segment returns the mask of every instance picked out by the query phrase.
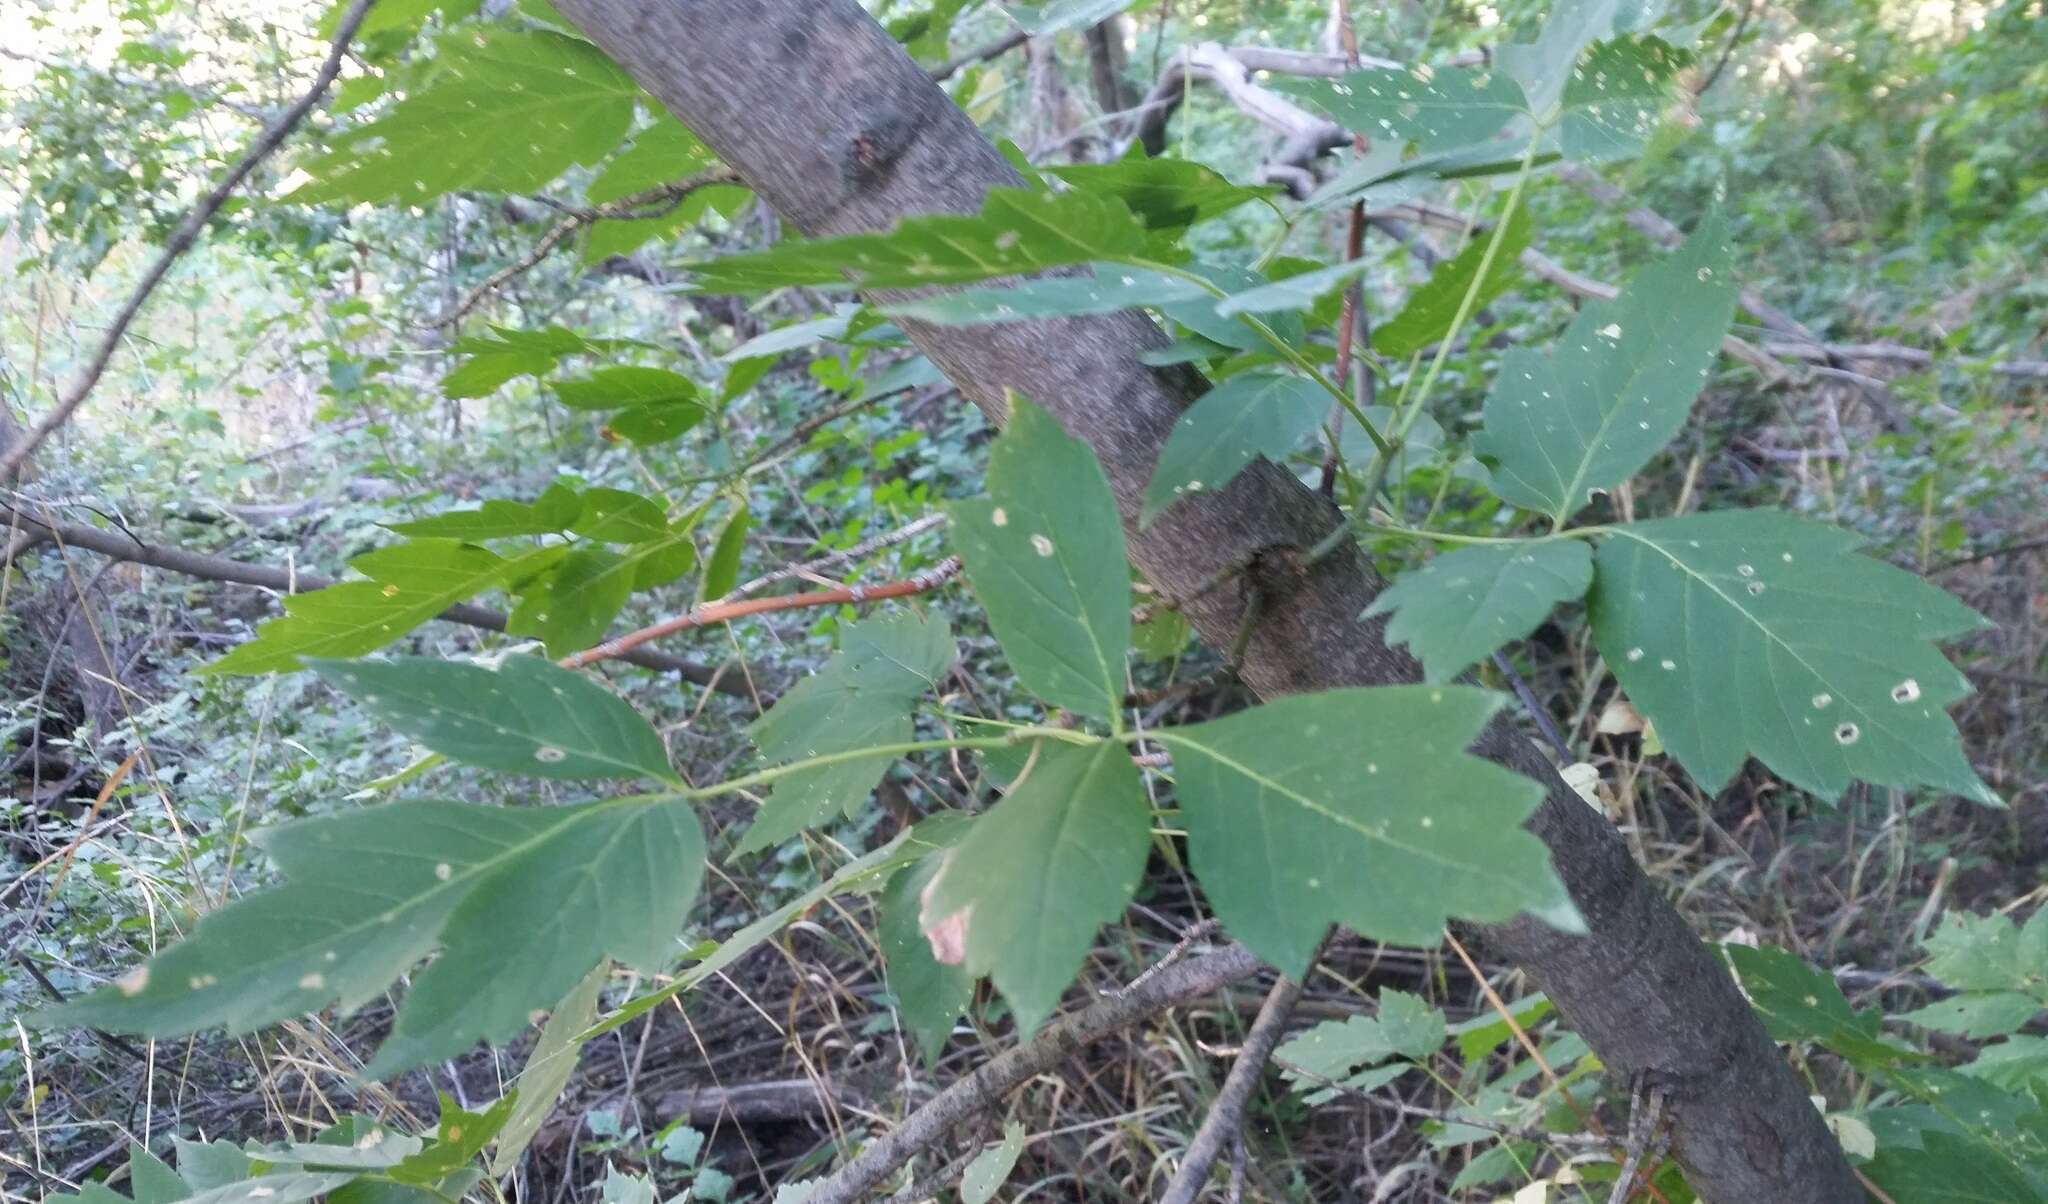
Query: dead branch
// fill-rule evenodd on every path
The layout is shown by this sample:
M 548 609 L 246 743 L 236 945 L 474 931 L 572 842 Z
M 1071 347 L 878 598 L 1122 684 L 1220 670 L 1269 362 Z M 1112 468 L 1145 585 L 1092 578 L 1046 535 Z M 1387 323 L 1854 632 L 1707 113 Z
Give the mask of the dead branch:
M 960 1122 L 995 1105 L 1013 1088 L 1055 1067 L 1095 1041 L 1129 1027 L 1162 1010 L 1190 1001 L 1252 974 L 1260 965 L 1255 955 L 1239 944 L 1221 951 L 1170 966 L 1129 992 L 1108 997 L 1051 1024 L 1032 1040 L 993 1059 L 944 1090 L 904 1119 L 894 1130 L 872 1142 L 828 1180 L 818 1184 L 805 1198 L 806 1204 L 853 1204 L 916 1154 L 930 1147 Z

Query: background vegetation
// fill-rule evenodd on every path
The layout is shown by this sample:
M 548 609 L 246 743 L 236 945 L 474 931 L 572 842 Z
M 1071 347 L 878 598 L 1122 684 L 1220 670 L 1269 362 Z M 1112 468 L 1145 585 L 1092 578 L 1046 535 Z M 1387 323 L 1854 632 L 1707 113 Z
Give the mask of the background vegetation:
M 1799 2 L 1722 11 L 1686 1 L 1665 20 L 1696 35 L 1696 56 L 1639 158 L 1532 177 L 1523 200 L 1543 270 L 1525 261 L 1448 361 L 1415 439 L 1442 530 L 1498 535 L 1514 516 L 1457 475 L 1504 349 L 1551 339 L 1585 298 L 1573 281 L 1623 282 L 1717 205 L 1729 224 L 1736 279 L 1792 325 L 1736 323 L 1758 360 L 1723 358 L 1678 442 L 1601 506 L 1618 519 L 1767 504 L 1841 524 L 1994 621 L 1949 649 L 1979 690 L 1953 711 L 1972 765 L 2009 808 L 1857 783 L 1840 801 L 1811 799 L 1753 763 L 1718 794 L 1693 783 L 1622 695 L 1572 607 L 1509 652 L 1605 811 L 1704 937 L 1791 955 L 1749 971 L 1827 1015 L 1770 1014 L 1838 1134 L 1895 1199 L 2008 1198 L 2009 1182 L 1924 1168 L 1945 1146 L 1898 1118 L 1900 1099 L 1845 1031 L 1990 1087 L 2024 1191 L 2041 1191 L 2048 921 L 2034 922 L 2048 845 L 2048 526 L 2048 275 L 2048 28 L 2036 3 Z M 590 217 L 598 207 L 712 164 L 674 146 L 652 176 L 594 135 L 588 157 L 527 181 L 490 169 L 524 135 L 516 112 L 429 131 L 390 171 L 483 164 L 432 198 L 320 196 L 356 130 L 426 77 L 437 31 L 548 20 L 546 5 L 384 4 L 331 98 L 179 264 L 126 338 L 90 405 L 10 488 L 8 505 L 102 532 L 291 573 L 336 577 L 403 523 L 563 486 L 633 492 L 693 514 L 699 572 L 633 594 L 606 631 L 628 631 L 776 573 L 808 587 L 910 580 L 946 555 L 936 505 L 981 494 L 992 433 L 899 338 L 809 287 L 744 298 L 689 291 L 680 265 L 777 241 L 778 223 L 735 186 Z M 267 823 L 358 808 L 404 774 L 437 798 L 558 801 L 557 787 L 420 765 L 418 749 L 312 673 L 198 674 L 277 612 L 280 592 L 142 564 L 12 524 L 0 586 L 1 1013 L 12 1015 L 104 985 L 225 901 L 273 879 L 248 837 Z M 706 804 L 712 868 L 688 931 L 700 947 L 796 905 L 758 949 L 589 1044 L 523 1158 L 469 1190 L 528 1199 L 767 1198 L 1013 1043 L 1009 1005 L 985 988 L 928 1060 L 883 957 L 906 939 L 878 920 L 878 896 L 820 891 L 837 869 L 928 812 L 989 797 L 988 767 L 959 755 L 896 764 L 870 807 L 771 848 L 728 858 L 756 808 L 738 797 Z M 0 12 L 0 446 L 48 408 L 193 200 L 305 86 L 337 16 L 257 4 L 142 1 Z M 1230 1191 L 1263 1199 L 1605 1199 L 1601 1128 L 1628 1131 L 1629 1098 L 1507 967 L 1350 939 L 1325 950 L 1249 1117 Z M 158 1041 L 12 1025 L 0 1055 L 0 1156 L 10 1197 L 68 1193 L 122 1165 L 133 1142 L 304 1141 L 354 1116 L 429 1135 L 450 1105 L 482 1114 L 517 1076 L 534 1036 L 371 1084 L 356 1074 L 392 1023 L 389 1001 L 247 1035 Z M 1326 3 L 1140 2 L 1017 45 L 999 5 L 870 3 L 983 128 L 1043 165 L 1114 158 L 1135 130 L 1127 114 L 1186 45 L 1343 51 Z M 970 1157 L 1009 1195 L 1154 1199 L 1196 1131 L 1261 1000 L 1240 987 L 1158 1015 L 1034 1081 L 920 1164 L 945 1190 Z M 686 780 L 732 776 L 759 708 L 826 660 L 861 607 L 773 612 L 683 633 L 660 647 L 719 676 L 618 668 L 608 679 L 657 725 Z M 614 342 L 592 351 L 680 371 L 724 404 L 683 440 L 646 442 L 521 368 L 479 382 L 477 364 L 551 328 Z M 1368 320 L 1389 319 L 1463 236 L 1417 204 L 1473 213 L 1496 202 L 1485 181 L 1373 202 L 1361 303 Z M 1155 862 L 1132 908 L 1098 943 L 1069 1002 L 1116 990 L 1210 932 L 1200 892 L 1178 866 Z M 1534 34 L 1544 6 L 1442 3 L 1352 13 L 1363 54 L 1427 64 Z M 1147 724 L 1201 721 L 1241 709 L 1247 694 L 1171 615 L 1140 628 Z M 916 601 L 961 638 L 940 711 L 1038 720 L 969 593 L 941 587 Z M 1214 89 L 1190 89 L 1167 149 L 1248 184 L 1272 163 L 1276 140 Z M 1205 254 L 1343 259 L 1346 209 L 1283 229 L 1273 207 L 1253 203 L 1194 230 Z M 451 658 L 529 646 L 523 638 L 436 622 L 397 649 Z M 595 987 L 613 1005 L 651 985 L 623 968 Z M 1333 343 L 1335 296 L 1309 317 L 1309 345 Z M 1516 1041 L 1498 1008 L 1511 1005 L 1543 1057 Z M 1423 368 L 1389 355 L 1382 390 Z M 1388 541 L 1390 573 L 1426 553 Z M 1668 1166 L 1654 1190 L 1685 1197 Z

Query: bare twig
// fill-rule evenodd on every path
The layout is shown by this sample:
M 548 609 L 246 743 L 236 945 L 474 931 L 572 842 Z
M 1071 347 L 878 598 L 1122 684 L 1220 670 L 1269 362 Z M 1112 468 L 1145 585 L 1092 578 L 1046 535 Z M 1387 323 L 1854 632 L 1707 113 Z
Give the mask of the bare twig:
M 1241 1139 L 1244 1113 L 1302 992 L 1301 983 L 1282 975 L 1269 991 L 1213 1104 L 1198 1129 L 1162 1199 L 1162 1204 L 1194 1204 L 1216 1161 L 1233 1142 Z
M 932 1098 L 886 1135 L 872 1141 L 834 1176 L 815 1187 L 805 1198 L 807 1204 L 854 1204 L 916 1154 L 930 1147 L 961 1121 L 997 1104 L 1008 1091 L 1063 1062 L 1088 1044 L 1133 1025 L 1158 1012 L 1199 997 L 1253 973 L 1260 965 L 1256 956 L 1239 944 L 1169 968 L 1135 991 L 1101 1000 L 1050 1025 L 1036 1038 L 993 1059 Z
M 1012 32 L 992 42 L 958 56 L 930 69 L 927 73 L 933 81 L 943 81 L 967 67 L 996 58 L 1025 43 L 1030 37 L 1029 31 L 1020 29 Z
M 1632 1088 L 1630 1132 L 1624 1161 L 1620 1173 L 1609 1196 L 1608 1204 L 1624 1204 L 1634 1193 L 1639 1169 L 1645 1164 L 1645 1155 L 1662 1134 L 1665 1097 L 1662 1088 L 1654 1085 L 1648 1088 L 1646 1109 L 1642 1082 L 1639 1078 Z
M 320 100 L 338 75 L 347 47 L 376 0 L 355 0 L 342 20 L 312 86 L 292 106 L 261 131 L 241 160 L 188 212 L 105 331 L 89 362 L 50 410 L 37 421 L 16 444 L 0 453 L 0 480 L 6 479 L 47 437 L 64 424 L 93 391 L 144 304 L 240 184 L 269 157 Z

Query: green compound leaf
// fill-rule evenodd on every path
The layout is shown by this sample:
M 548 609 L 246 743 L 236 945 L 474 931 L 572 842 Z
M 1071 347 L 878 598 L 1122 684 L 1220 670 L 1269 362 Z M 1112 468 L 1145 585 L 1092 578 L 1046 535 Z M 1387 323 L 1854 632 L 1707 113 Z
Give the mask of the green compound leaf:
M 1054 1010 L 1093 945 L 1100 926 L 1121 916 L 1143 871 L 1150 842 L 1149 815 L 1141 781 L 1125 746 L 1113 740 L 1083 746 L 1045 740 L 1007 795 L 977 821 L 947 857 L 924 914 L 929 922 L 966 911 L 965 966 L 974 975 L 989 974 L 1010 1004 L 1021 1032 L 1034 1031 Z
M 1375 325 L 1371 336 L 1375 352 L 1400 360 L 1444 339 L 1474 282 L 1494 235 L 1491 231 L 1473 238 L 1456 257 L 1438 267 L 1427 282 L 1411 294 L 1401 310 L 1389 321 Z M 1483 280 L 1479 281 L 1470 312 L 1474 314 L 1499 296 L 1519 277 L 1519 255 L 1530 243 L 1532 224 L 1526 207 L 1517 207 L 1504 231 L 1499 232 L 1500 244 Z
M 254 639 L 198 671 L 203 674 L 258 674 L 297 669 L 301 657 L 348 657 L 362 655 L 386 646 L 458 602 L 523 579 L 557 562 L 565 553 L 560 547 L 538 549 L 509 560 L 484 549 L 446 539 L 420 539 L 358 556 L 349 564 L 369 580 L 345 582 L 285 599 L 285 616 L 263 623 Z
M 700 590 L 701 597 L 707 601 L 722 598 L 737 586 L 746 536 L 751 526 L 750 512 L 743 501 L 733 512 L 720 532 L 706 566 Z
M 1120 260 L 1141 255 L 1148 247 L 1148 232 L 1138 218 L 1116 198 L 1075 190 L 1059 193 L 1022 189 L 992 189 L 979 216 L 948 215 L 907 218 L 890 233 L 791 242 L 766 252 L 725 257 L 689 265 L 697 289 L 713 293 L 754 293 L 792 286 L 854 284 L 867 289 L 965 283 L 1098 260 Z
M 478 1039 L 505 1040 L 526 1025 L 529 1012 L 552 1005 L 607 954 L 649 973 L 663 966 L 702 879 L 703 837 L 691 804 L 673 797 L 637 797 L 566 807 L 507 808 L 438 801 L 400 802 L 280 825 L 255 836 L 288 880 L 206 916 L 192 936 L 100 991 L 39 1013 L 39 1022 L 168 1037 L 219 1026 L 237 1034 L 332 1004 L 347 1013 L 372 1000 L 437 946 L 442 954 L 416 978 L 389 1037 L 366 1072 L 375 1078 L 462 1052 Z
M 1861 540 L 1849 532 L 1768 509 L 1699 514 L 1617 527 L 1598 553 L 1589 613 L 1598 647 L 1630 699 L 1655 725 L 1663 744 L 1705 789 L 1720 790 L 1751 755 L 1792 783 L 1822 798 L 1839 799 L 1853 777 L 1882 786 L 1937 788 L 1993 805 L 2000 801 L 1973 771 L 1945 707 L 1972 692 L 1968 681 L 1939 652 L 1935 641 L 1983 626 L 1985 621 L 1951 596 L 1904 571 L 1854 552 Z
M 903 1023 L 913 1036 L 928 1065 L 935 1063 L 959 1017 L 973 1001 L 975 978 L 961 965 L 949 965 L 935 960 L 920 924 L 923 893 L 942 866 L 942 854 L 932 854 L 895 874 L 879 899 L 878 941 L 886 962 L 888 987 L 896 999 Z
M 453 1099 L 443 1093 L 440 1098 L 441 1108 L 436 1141 L 390 1168 L 390 1177 L 400 1183 L 421 1186 L 430 1186 L 468 1167 L 505 1126 L 516 1108 L 517 1093 L 512 1091 L 481 1113 L 474 1113 L 461 1109 Z
M 1248 372 L 1228 378 L 1195 401 L 1175 424 L 1146 491 L 1142 516 L 1145 523 L 1182 496 L 1222 489 L 1255 458 L 1262 456 L 1280 463 L 1319 425 L 1331 408 L 1329 394 L 1307 378 L 1279 372 Z
M 495 671 L 476 665 L 414 656 L 386 661 L 315 661 L 308 663 L 328 684 L 363 703 L 381 720 L 439 754 L 486 769 L 560 779 L 640 777 L 679 784 L 659 734 L 635 709 L 594 679 L 531 656 L 512 655 Z
M 1338 1096 L 1325 1080 L 1361 1087 L 1354 1079 L 1360 1070 L 1397 1058 L 1418 1062 L 1428 1059 L 1444 1044 L 1448 1032 L 1444 1013 L 1419 997 L 1393 988 L 1381 987 L 1377 1016 L 1352 1015 L 1342 1020 L 1323 1021 L 1277 1048 L 1276 1056 L 1299 1091 L 1307 1093 L 1308 1102 L 1315 1105 Z
M 633 119 L 638 89 L 629 76 L 589 42 L 553 33 L 496 31 L 482 37 L 466 29 L 440 41 L 440 53 L 425 84 L 402 99 L 382 118 L 328 139 L 325 152 L 301 165 L 314 182 L 292 194 L 292 199 L 315 204 L 336 201 L 416 205 L 452 191 L 523 192 L 540 188 L 572 166 L 591 164 L 621 143 Z
M 905 742 L 914 737 L 912 712 L 916 702 L 954 661 L 955 647 L 945 619 L 902 612 L 859 622 L 844 628 L 841 648 L 820 671 L 794 685 L 748 729 L 765 763 L 775 764 Z M 804 768 L 776 781 L 758 816 L 735 850 L 741 854 L 769 847 L 841 811 L 850 812 L 865 802 L 895 757 L 885 754 Z
M 1399 686 L 1341 689 L 1281 699 L 1220 720 L 1151 733 L 1173 756 L 1193 868 L 1222 923 L 1283 973 L 1300 976 L 1330 924 L 1343 924 L 1370 938 L 1411 945 L 1432 945 L 1449 917 L 1496 922 L 1527 910 L 1561 927 L 1579 923 L 1542 842 L 1520 826 L 1543 797 L 1538 784 L 1464 751 L 1504 699 L 1499 695 L 1468 687 Z
M 557 533 L 568 529 L 583 511 L 582 497 L 573 489 L 557 482 L 531 504 L 507 500 L 488 500 L 476 509 L 444 512 L 424 519 L 386 525 L 389 530 L 412 538 L 431 537 L 470 541 Z
M 1446 150 L 1491 140 L 1515 118 L 1526 114 L 1526 103 L 1518 85 L 1503 72 L 1419 69 L 1412 71 L 1367 70 L 1335 80 L 1285 80 L 1277 86 L 1319 107 L 1339 124 L 1378 142 L 1413 142 L 1426 151 Z
M 1130 642 L 1129 571 L 1117 509 L 1107 480 L 1089 445 L 1068 436 L 1055 419 L 1025 399 L 1012 396 L 1009 426 L 993 447 L 987 477 L 989 497 L 951 505 L 952 532 L 968 578 L 986 610 L 990 626 L 1022 683 L 1045 703 L 1104 719 L 1117 713 L 1124 692 L 1125 662 Z
M 1474 449 L 1495 461 L 1494 492 L 1512 504 L 1547 514 L 1561 523 L 1586 505 L 1594 493 L 1610 489 L 1631 477 L 1680 430 L 1712 366 L 1736 304 L 1723 221 L 1711 215 L 1676 252 L 1640 271 L 1615 299 L 1586 304 L 1548 355 L 1518 349 L 1504 357 L 1496 382 L 1484 405 L 1484 425 Z
M 1150 230 L 1173 230 L 1195 225 L 1277 191 L 1270 187 L 1247 187 L 1236 185 L 1206 166 L 1185 159 L 1136 157 L 1105 163 L 1050 167 L 1045 171 L 1082 191 L 1115 197 L 1135 212 Z
M 1529 635 L 1558 604 L 1583 595 L 1592 581 L 1593 554 L 1582 540 L 1477 545 L 1442 554 L 1418 569 L 1403 575 L 1374 599 L 1362 618 L 1392 613 L 1386 629 L 1387 643 L 1404 645 L 1422 662 L 1428 682 L 1446 682 L 1509 642 Z
M 1567 157 L 1582 162 L 1602 162 L 1635 156 L 1653 132 L 1670 97 L 1672 81 L 1694 57 L 1654 37 L 1616 39 L 1598 44 L 1565 85 L 1559 128 L 1560 147 Z

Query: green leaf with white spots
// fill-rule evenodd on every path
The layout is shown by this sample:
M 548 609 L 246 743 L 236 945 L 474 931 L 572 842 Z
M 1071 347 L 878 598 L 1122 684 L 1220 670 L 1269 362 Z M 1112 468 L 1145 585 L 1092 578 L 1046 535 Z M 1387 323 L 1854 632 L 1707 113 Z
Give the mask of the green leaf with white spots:
M 1320 425 L 1332 406 L 1329 393 L 1305 377 L 1279 372 L 1249 372 L 1229 377 L 1194 402 L 1176 422 L 1146 490 L 1142 518 L 1146 523 L 1180 497 L 1222 489 L 1258 456 L 1282 463 Z
M 942 866 L 942 854 L 933 854 L 897 873 L 880 896 L 877 938 L 887 966 L 887 981 L 904 1026 L 909 1030 L 928 1065 L 935 1063 L 959 1018 L 973 1000 L 975 978 L 962 966 L 937 962 L 920 925 L 922 894 Z
M 1086 745 L 1041 740 L 1022 775 L 1001 801 L 979 819 L 947 857 L 923 914 L 929 924 L 965 911 L 965 968 L 974 975 L 990 975 L 1015 1012 L 1020 1031 L 1032 1032 L 1053 1012 L 1095 941 L 1100 926 L 1121 916 L 1142 874 L 1150 844 L 1149 814 L 1142 783 L 1123 744 L 1108 740 Z
M 1526 99 L 1513 79 L 1503 73 L 1481 70 L 1436 70 L 1420 68 L 1414 71 L 1366 70 L 1334 80 L 1289 79 L 1278 83 L 1281 89 L 1309 102 L 1346 128 L 1382 143 L 1413 143 L 1425 151 L 1448 150 L 1491 140 L 1526 110 Z
M 1012 396 L 1009 426 L 995 444 L 986 478 L 989 497 L 952 504 L 952 533 L 968 578 L 1011 665 L 1025 687 L 1049 704 L 1098 718 L 1113 716 L 1121 706 L 1130 639 L 1129 572 L 1117 507 L 1107 479 L 1088 445 L 1067 435 L 1054 418 L 1025 399 Z
M 638 712 L 595 679 L 528 655 L 511 655 L 495 671 L 478 665 L 420 657 L 353 661 L 315 661 L 308 664 L 329 684 L 361 702 L 385 723 L 436 752 L 482 768 L 558 779 L 638 777 L 678 783 L 660 736 Z
M 1389 644 L 1404 645 L 1422 662 L 1428 682 L 1446 682 L 1511 641 L 1527 636 L 1561 603 L 1583 595 L 1592 580 L 1592 551 L 1582 540 L 1473 545 L 1438 555 L 1420 568 L 1403 575 L 1375 598 L 1362 617 L 1392 614 L 1384 636 Z
M 1972 692 L 1967 679 L 1937 650 L 1936 641 L 1980 628 L 1985 621 L 1951 596 L 1911 574 L 1855 552 L 1861 540 L 1847 531 L 1770 510 L 1710 512 L 1617 527 L 1598 552 L 1589 614 L 1600 651 L 1632 703 L 1654 724 L 1662 742 L 1702 787 L 1716 792 L 1730 781 L 1749 755 L 1802 789 L 1832 801 L 1856 778 L 1881 786 L 1937 789 L 1996 805 L 1998 797 L 1976 776 L 1945 708 Z
M 1507 354 L 1484 405 L 1484 425 L 1474 449 L 1494 461 L 1493 490 L 1509 503 L 1566 520 L 1586 505 L 1594 493 L 1612 489 L 1635 474 L 1680 430 L 1713 365 L 1736 303 L 1723 220 L 1711 214 L 1678 250 L 1638 272 L 1615 299 L 1586 304 L 1548 355 L 1518 349 Z
M 1505 699 L 1467 686 L 1399 686 L 1343 689 L 1279 699 L 1219 720 L 1150 733 L 1172 755 L 1193 870 L 1224 927 L 1284 973 L 1300 976 L 1330 924 L 1343 924 L 1369 938 L 1407 945 L 1432 945 L 1451 917 L 1492 923 L 1526 911 L 1564 928 L 1580 924 L 1542 842 L 1521 826 L 1543 797 L 1540 785 L 1465 751 Z
M 1271 313 L 1284 310 L 1311 310 L 1319 300 L 1368 270 L 1372 262 L 1361 258 L 1337 263 L 1328 267 L 1293 275 L 1232 294 L 1216 304 L 1216 312 L 1222 317 L 1233 317 L 1242 313 Z
M 896 288 L 965 283 L 1100 260 L 1121 260 L 1142 255 L 1148 250 L 1148 231 L 1130 209 L 1113 197 L 1075 190 L 1059 193 L 1027 189 L 991 189 L 981 214 L 908 217 L 891 232 L 789 242 L 768 251 L 723 257 L 688 265 L 698 290 L 713 293 L 755 293 L 793 286 L 856 285 L 866 288 Z
M 550 32 L 495 29 L 482 36 L 469 28 L 442 39 L 426 79 L 377 120 L 328 136 L 321 153 L 300 165 L 313 181 L 290 196 L 307 204 L 337 201 L 417 205 L 446 193 L 466 190 L 513 193 L 539 189 L 573 166 L 591 164 L 620 144 L 633 121 L 639 89 L 628 75 L 589 42 Z
M 840 649 L 818 672 L 798 682 L 748 728 L 764 763 L 772 765 L 910 741 L 915 735 L 913 712 L 917 700 L 933 687 L 955 658 L 954 642 L 943 616 L 922 617 L 905 611 L 861 621 L 844 628 Z M 840 812 L 850 813 L 865 802 L 896 756 L 886 753 L 805 768 L 776 780 L 754 823 L 739 842 L 735 852 L 745 853 L 769 847 Z
M 256 638 L 199 670 L 202 674 L 259 674 L 295 669 L 301 657 L 346 657 L 363 655 L 390 644 L 449 607 L 484 592 L 514 584 L 554 564 L 565 555 L 561 547 L 538 549 L 508 560 L 482 548 L 447 539 L 420 539 L 358 556 L 349 564 L 369 580 L 342 582 L 319 590 L 290 596 L 284 602 L 285 615 L 260 626 Z
M 38 1022 L 167 1037 L 218 1027 L 238 1034 L 333 1004 L 346 1014 L 379 997 L 396 979 L 438 947 L 441 955 L 415 979 L 388 1038 L 366 1073 L 377 1078 L 461 1053 L 478 1039 L 505 1040 L 527 1025 L 529 1013 L 552 1004 L 607 954 L 650 974 L 664 965 L 701 880 L 704 838 L 690 803 L 674 797 L 630 797 L 574 806 L 512 808 L 433 801 L 399 802 L 286 824 L 255 834 L 286 882 L 206 915 L 193 935 L 105 988 L 38 1013 Z

